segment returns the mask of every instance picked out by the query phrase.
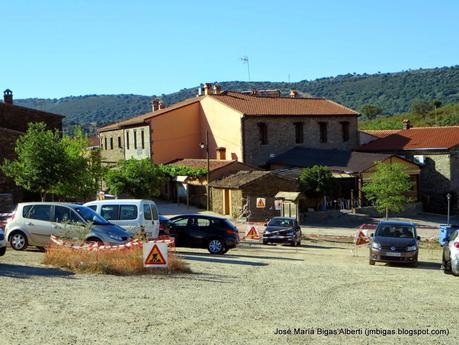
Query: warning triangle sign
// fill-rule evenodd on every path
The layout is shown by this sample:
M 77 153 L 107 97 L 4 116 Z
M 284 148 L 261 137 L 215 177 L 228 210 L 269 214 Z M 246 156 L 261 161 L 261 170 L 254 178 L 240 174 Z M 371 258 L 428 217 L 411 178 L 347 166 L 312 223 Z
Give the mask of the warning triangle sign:
M 263 198 L 258 198 L 257 201 L 257 208 L 265 208 L 265 199 Z
M 145 265 L 166 265 L 166 261 L 163 256 L 157 245 L 155 244 L 152 248 L 145 261 Z
M 255 239 L 259 238 L 258 234 L 255 227 L 252 226 L 250 230 L 248 232 L 246 236 L 246 238 Z

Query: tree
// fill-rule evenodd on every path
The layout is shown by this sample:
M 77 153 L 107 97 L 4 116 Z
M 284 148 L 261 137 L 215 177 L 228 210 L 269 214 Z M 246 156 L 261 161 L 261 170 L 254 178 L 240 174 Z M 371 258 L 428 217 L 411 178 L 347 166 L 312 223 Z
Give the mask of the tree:
M 14 179 L 16 184 L 30 191 L 40 193 L 42 202 L 46 195 L 53 192 L 59 182 L 66 173 L 66 162 L 65 151 L 61 143 L 61 139 L 60 134 L 56 131 L 47 130 L 45 123 L 31 123 L 28 128 L 27 132 L 17 140 L 15 151 L 18 159 L 11 161 L 7 159 L 1 167 L 5 175 Z
M 426 117 L 429 113 L 430 112 L 435 109 L 435 107 L 433 103 L 428 101 L 422 100 L 415 100 L 412 104 L 411 109 L 412 113 Z
M 305 168 L 302 172 L 299 178 L 299 183 L 300 191 L 307 196 L 314 197 L 323 197 L 326 193 L 330 192 L 333 186 L 334 182 L 331 171 L 328 167 L 324 166 L 318 166 L 316 165 L 310 168 Z
M 117 163 L 116 167 L 107 172 L 105 181 L 110 192 L 117 195 L 126 193 L 136 198 L 149 198 L 159 195 L 161 182 L 164 176 L 162 172 L 158 166 L 154 164 L 148 159 L 138 160 L 132 158 L 128 160 L 122 160 Z
M 368 119 L 373 119 L 378 115 L 382 114 L 384 109 L 379 106 L 374 104 L 365 104 L 367 105 L 362 106 L 361 111 L 360 109 L 361 114 L 365 115 Z
M 366 196 L 366 198 L 372 201 L 379 212 L 385 212 L 385 218 L 389 218 L 389 212 L 400 212 L 410 200 L 405 194 L 413 187 L 409 176 L 406 172 L 406 169 L 404 165 L 398 163 L 388 164 L 379 162 L 376 171 L 371 177 L 371 181 L 365 183 L 362 189 Z

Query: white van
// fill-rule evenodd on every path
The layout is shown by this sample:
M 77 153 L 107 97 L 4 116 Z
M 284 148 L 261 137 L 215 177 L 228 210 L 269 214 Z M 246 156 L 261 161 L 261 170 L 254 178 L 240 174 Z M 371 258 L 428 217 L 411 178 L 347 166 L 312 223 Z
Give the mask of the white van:
M 118 225 L 124 228 L 130 232 L 134 233 L 142 229 L 144 230 L 148 239 L 154 238 L 158 238 L 160 225 L 158 209 L 154 201 L 142 199 L 117 199 L 113 200 L 100 200 L 89 202 L 83 205 L 92 209 L 98 214 L 110 222 Z

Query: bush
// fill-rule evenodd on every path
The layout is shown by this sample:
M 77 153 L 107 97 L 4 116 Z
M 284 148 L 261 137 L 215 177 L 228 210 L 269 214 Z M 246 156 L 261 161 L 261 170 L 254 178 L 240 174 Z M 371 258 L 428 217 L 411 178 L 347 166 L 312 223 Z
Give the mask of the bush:
M 98 273 L 120 275 L 157 274 L 190 273 L 191 271 L 187 263 L 176 254 L 175 251 L 169 251 L 168 256 L 169 264 L 168 268 L 143 268 L 143 249 L 140 247 L 134 247 L 125 249 L 113 250 L 99 250 L 91 251 L 50 244 L 45 254 L 43 263 L 45 264 L 67 269 L 73 272 L 86 273 Z

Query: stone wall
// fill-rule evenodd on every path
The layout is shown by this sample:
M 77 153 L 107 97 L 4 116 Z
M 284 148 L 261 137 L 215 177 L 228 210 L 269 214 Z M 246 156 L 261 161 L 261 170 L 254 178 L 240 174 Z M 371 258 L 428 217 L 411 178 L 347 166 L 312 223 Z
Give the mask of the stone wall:
M 124 134 L 122 129 L 115 130 L 103 132 L 102 131 L 99 135 L 101 142 L 101 152 L 102 162 L 106 164 L 113 164 L 120 160 L 124 159 L 124 148 L 125 144 L 124 139 Z M 113 140 L 113 149 L 111 149 L 111 140 Z M 121 147 L 119 147 L 119 140 L 121 140 Z
M 264 165 L 271 155 L 275 155 L 283 153 L 296 146 L 301 146 L 309 148 L 350 150 L 359 146 L 359 137 L 356 116 L 296 116 L 268 117 L 254 116 L 244 118 L 243 122 L 244 140 L 244 162 L 250 164 L 259 166 Z M 304 143 L 300 144 L 295 143 L 295 123 L 302 122 L 303 126 Z M 267 129 L 267 137 L 268 143 L 262 146 L 260 142 L 258 123 L 260 122 L 266 123 Z M 320 133 L 319 122 L 327 122 L 327 143 L 320 143 Z M 349 122 L 349 140 L 343 143 L 343 139 L 341 122 Z

